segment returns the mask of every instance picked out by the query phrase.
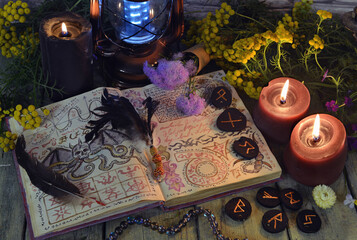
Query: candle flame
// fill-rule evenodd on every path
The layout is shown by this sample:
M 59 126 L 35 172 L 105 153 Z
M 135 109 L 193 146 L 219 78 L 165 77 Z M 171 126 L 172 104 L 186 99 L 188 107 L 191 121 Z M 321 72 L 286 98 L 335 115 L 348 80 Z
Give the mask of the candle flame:
M 97 0 L 91 0 L 90 3 L 90 17 L 93 18 L 97 19 L 99 17 L 100 11 L 99 1 Z
M 287 94 L 289 85 L 289 80 L 287 79 L 284 85 L 281 93 L 280 98 L 281 103 L 285 103 L 286 101 Z
M 152 19 L 154 16 L 154 9 L 150 9 L 149 12 L 150 19 Z
M 62 33 L 63 35 L 67 35 L 68 32 L 67 29 L 66 25 L 63 21 L 62 26 Z
M 312 136 L 315 142 L 316 141 L 319 139 L 320 125 L 320 118 L 318 114 L 317 114 L 315 119 L 314 124 L 312 135 Z

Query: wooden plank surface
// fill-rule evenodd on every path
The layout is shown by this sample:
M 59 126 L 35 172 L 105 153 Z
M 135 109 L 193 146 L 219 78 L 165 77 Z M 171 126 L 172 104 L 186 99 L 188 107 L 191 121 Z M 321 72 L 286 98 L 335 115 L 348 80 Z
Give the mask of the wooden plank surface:
M 0 168 L 0 234 L 0 240 L 15 239 L 21 239 L 24 233 L 25 227 L 25 221 L 24 206 L 22 200 L 20 191 L 20 187 L 17 180 L 17 176 L 12 158 L 11 153 L 2 153 L 0 150 L 0 165 L 2 165 Z

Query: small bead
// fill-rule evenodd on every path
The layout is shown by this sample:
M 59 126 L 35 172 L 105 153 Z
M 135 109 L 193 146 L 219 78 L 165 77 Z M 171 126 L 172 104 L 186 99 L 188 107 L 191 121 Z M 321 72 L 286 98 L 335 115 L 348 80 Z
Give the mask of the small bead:
M 158 230 L 158 226 L 159 227 L 157 223 L 156 222 L 152 222 L 150 226 L 152 230 Z
M 148 227 L 152 224 L 151 223 L 149 219 L 144 219 L 143 222 L 143 226 Z
M 127 221 L 123 221 L 120 223 L 120 227 L 123 229 L 127 229 L 128 227 L 128 222 Z
M 135 222 L 133 217 L 128 217 L 127 219 L 127 223 L 130 225 L 134 224 Z
M 123 230 L 121 226 L 120 226 L 116 228 L 115 229 L 115 233 L 118 233 L 116 234 L 121 235 L 123 232 Z
M 134 218 L 136 219 L 134 220 L 135 222 L 136 223 L 140 225 L 143 223 L 144 219 L 142 217 L 138 216 Z
M 168 236 L 174 235 L 174 231 L 172 227 L 168 227 L 170 228 L 167 228 L 166 233 Z
M 166 228 L 163 226 L 159 226 L 158 228 L 158 232 L 161 234 L 165 233 L 166 232 Z

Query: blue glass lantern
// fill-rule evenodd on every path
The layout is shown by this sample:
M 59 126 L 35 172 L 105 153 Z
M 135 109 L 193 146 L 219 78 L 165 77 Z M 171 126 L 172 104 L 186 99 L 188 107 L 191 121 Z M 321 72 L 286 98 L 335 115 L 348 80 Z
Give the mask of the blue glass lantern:
M 107 0 L 101 4 L 101 1 L 91 0 L 91 20 L 93 25 L 97 25 L 93 31 L 94 39 L 94 44 L 97 54 L 102 58 L 102 69 L 105 77 L 110 85 L 123 88 L 141 86 L 149 83 L 142 70 L 143 63 L 147 61 L 152 64 L 165 55 L 168 50 L 167 45 L 178 39 L 183 34 L 183 0 Z M 102 23 L 103 17 L 109 20 L 112 29 L 105 31 Z M 108 35 L 110 31 L 113 35 Z

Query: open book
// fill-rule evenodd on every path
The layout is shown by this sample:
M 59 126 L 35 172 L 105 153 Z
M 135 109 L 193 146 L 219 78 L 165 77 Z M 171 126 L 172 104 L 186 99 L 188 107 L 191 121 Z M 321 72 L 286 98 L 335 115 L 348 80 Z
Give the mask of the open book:
M 162 157 L 165 172 L 162 183 L 156 182 L 153 177 L 153 165 L 147 157 L 148 146 L 140 145 L 130 140 L 130 136 L 114 129 L 109 124 L 91 141 L 85 142 L 84 136 L 89 131 L 86 127 L 89 120 L 97 118 L 91 111 L 100 106 L 102 87 L 66 100 L 52 104 L 46 107 L 51 113 L 44 120 L 41 126 L 34 130 L 27 130 L 23 133 L 27 144 L 26 151 L 37 160 L 61 173 L 79 188 L 82 193 L 90 198 L 77 200 L 65 203 L 45 194 L 32 185 L 24 169 L 18 166 L 18 173 L 23 193 L 31 237 L 39 239 L 128 214 L 148 208 L 162 205 L 164 209 L 177 208 L 227 193 L 278 179 L 281 174 L 281 169 L 259 130 L 255 126 L 249 113 L 233 87 L 220 79 L 225 75 L 223 71 L 216 72 L 196 77 L 196 85 L 198 92 L 208 100 L 213 89 L 218 86 L 225 86 L 232 91 L 233 99 L 231 106 L 242 112 L 247 118 L 247 128 L 237 132 L 222 132 L 216 126 L 217 117 L 224 111 L 208 104 L 201 115 L 187 117 L 176 110 L 175 100 L 183 90 L 164 91 L 152 85 L 141 88 L 123 90 L 109 89 L 110 93 L 127 97 L 141 115 L 144 108 L 142 102 L 148 96 L 161 102 L 152 119 L 155 128 L 153 136 L 154 143 Z M 257 157 L 249 160 L 243 158 L 232 151 L 233 142 L 243 136 L 253 139 L 259 146 L 259 153 Z M 10 127 L 16 131 L 15 119 L 10 119 Z M 105 206 L 98 205 L 91 197 L 101 201 Z

